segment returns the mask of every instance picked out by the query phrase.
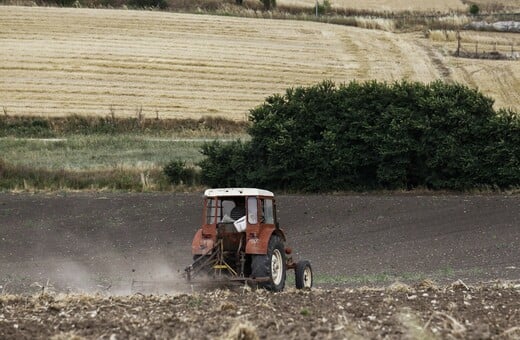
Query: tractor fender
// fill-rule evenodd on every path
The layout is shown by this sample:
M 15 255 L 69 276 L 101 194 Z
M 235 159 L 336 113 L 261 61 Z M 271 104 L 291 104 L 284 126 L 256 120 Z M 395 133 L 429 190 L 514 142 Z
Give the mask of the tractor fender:
M 211 238 L 209 238 L 203 237 L 202 233 L 202 229 L 199 229 L 195 235 L 192 242 L 192 255 L 205 255 L 210 254 L 214 246 L 215 241 Z
M 272 235 L 277 235 L 282 238 L 285 243 L 286 239 L 284 232 L 278 228 L 262 228 L 256 238 L 251 238 L 247 241 L 246 248 L 246 254 L 266 254 L 268 246 L 269 241 Z

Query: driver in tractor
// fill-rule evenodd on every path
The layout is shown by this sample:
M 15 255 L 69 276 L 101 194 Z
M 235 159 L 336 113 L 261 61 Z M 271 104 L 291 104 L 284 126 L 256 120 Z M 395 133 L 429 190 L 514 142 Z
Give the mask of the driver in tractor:
M 237 220 L 238 220 L 246 214 L 245 207 L 245 201 L 242 199 L 238 199 L 234 201 L 235 205 L 235 207 L 231 210 L 230 215 L 231 218 L 236 221 Z

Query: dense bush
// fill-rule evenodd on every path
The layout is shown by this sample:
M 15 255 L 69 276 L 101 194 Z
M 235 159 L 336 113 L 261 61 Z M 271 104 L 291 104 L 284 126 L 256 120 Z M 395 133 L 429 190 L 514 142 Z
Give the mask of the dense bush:
M 202 148 L 202 153 L 207 156 L 204 160 L 199 163 L 200 167 L 204 170 L 201 173 L 201 182 L 214 186 L 232 187 L 241 186 L 245 183 L 250 183 L 255 180 L 249 177 L 254 176 L 253 172 L 254 168 L 251 166 L 256 163 L 250 161 L 252 154 L 250 147 L 251 143 L 238 140 L 233 142 L 224 143 L 216 141 L 204 144 Z
M 198 184 L 199 180 L 199 175 L 196 169 L 192 167 L 188 167 L 184 161 L 180 160 L 173 160 L 164 166 L 163 170 L 170 183 L 175 185 L 180 184 L 193 185 Z
M 318 13 L 321 15 L 326 14 L 332 11 L 332 5 L 330 1 L 328 0 L 323 0 L 322 4 L 318 3 Z
M 13 119 L 12 117 L 0 116 L 0 137 L 10 136 L 21 137 L 46 138 L 53 137 L 55 136 L 52 130 L 51 122 L 44 118 L 34 117 L 21 117 L 17 119 Z
M 265 11 L 266 10 L 270 10 L 276 7 L 276 0 L 261 0 L 262 4 L 263 3 Z
M 128 3 L 129 6 L 139 8 L 155 8 L 166 9 L 168 6 L 168 2 L 165 0 L 129 0 Z
M 475 4 L 471 4 L 469 8 L 469 11 L 471 15 L 478 15 L 480 11 L 480 8 Z
M 59 6 L 65 7 L 69 7 L 73 6 L 76 1 L 77 0 L 57 0 L 56 3 Z
M 438 82 L 429 84 L 402 82 L 390 84 L 372 81 L 364 83 L 353 82 L 338 87 L 327 81 L 315 86 L 290 89 L 283 95 L 274 95 L 266 99 L 265 103 L 250 112 L 251 125 L 249 132 L 252 138 L 250 142 L 225 144 L 214 143 L 205 145 L 202 151 L 207 157 L 201 164 L 203 182 L 211 186 L 256 186 L 278 189 L 312 191 L 399 189 L 419 187 L 460 190 L 475 188 L 503 188 L 520 185 L 520 118 L 515 113 L 506 111 L 496 112 L 493 108 L 493 100 L 463 85 Z

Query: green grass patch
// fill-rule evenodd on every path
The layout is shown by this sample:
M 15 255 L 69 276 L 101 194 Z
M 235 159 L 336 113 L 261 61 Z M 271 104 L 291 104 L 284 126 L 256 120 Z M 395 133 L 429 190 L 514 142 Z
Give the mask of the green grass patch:
M 309 309 L 307 308 L 303 308 L 300 310 L 300 314 L 303 316 L 309 316 L 311 313 Z
M 378 274 L 356 275 L 337 275 L 319 274 L 315 275 L 314 280 L 314 284 L 339 284 L 354 285 L 375 284 L 379 284 L 391 282 L 395 281 L 398 277 L 396 276 L 384 273 L 376 273 Z
M 137 191 L 148 191 L 169 190 L 174 189 L 164 175 L 161 169 L 154 169 L 142 170 L 127 168 L 116 168 L 93 170 L 52 170 L 41 168 L 36 168 L 20 165 L 12 165 L 0 160 L 0 188 L 8 190 L 24 190 L 28 191 L 49 190 L 114 190 Z
M 370 285 L 389 284 L 395 282 L 406 282 L 411 283 L 421 281 L 426 279 L 439 280 L 453 280 L 460 276 L 471 275 L 475 275 L 481 273 L 483 269 L 477 268 L 473 268 L 462 270 L 456 270 L 450 267 L 446 267 L 437 270 L 431 273 L 415 272 L 391 273 L 381 272 L 383 273 L 375 273 L 360 275 L 343 275 L 315 274 L 314 279 L 314 284 L 351 285 L 355 286 Z
M 203 157 L 199 150 L 204 141 L 187 139 L 175 140 L 138 135 L 94 135 L 90 136 L 74 135 L 63 139 L 55 140 L 29 139 L 9 137 L 0 139 L 0 149 L 2 153 L 0 160 L 0 189 L 9 190 L 117 190 L 140 191 L 162 191 L 196 186 L 199 182 L 199 170 L 196 165 Z M 163 167 L 173 160 L 181 160 L 190 172 L 189 182 L 181 175 L 180 180 L 172 182 L 165 172 Z
M 151 169 L 161 167 L 173 159 L 182 159 L 188 164 L 194 164 L 202 159 L 202 155 L 199 151 L 203 141 L 156 139 L 143 136 L 119 135 L 115 136 L 99 135 L 88 136 L 76 135 L 62 140 L 52 141 L 11 138 L 0 139 L 0 145 L 3 160 L 11 165 L 52 170 L 101 170 L 122 168 L 145 169 Z
M 95 134 L 89 135 L 79 134 L 69 135 L 59 138 L 47 138 L 0 137 L 0 189 L 9 190 L 108 190 L 155 191 L 195 188 L 200 182 L 200 170 L 196 164 L 204 157 L 200 151 L 203 144 L 215 137 L 178 138 L 154 136 L 144 134 Z M 164 171 L 173 160 L 183 164 L 182 174 L 172 180 L 172 173 Z M 231 138 L 249 138 L 244 135 L 227 135 L 219 141 L 231 140 Z

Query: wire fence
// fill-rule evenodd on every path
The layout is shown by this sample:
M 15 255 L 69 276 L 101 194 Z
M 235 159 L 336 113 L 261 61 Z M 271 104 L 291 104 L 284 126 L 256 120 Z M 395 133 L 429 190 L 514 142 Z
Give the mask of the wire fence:
M 516 50 L 513 42 L 508 46 L 503 45 L 499 45 L 495 42 L 492 46 L 490 51 L 489 49 L 489 45 L 480 46 L 478 41 L 473 44 L 467 43 L 463 45 L 461 37 L 460 32 L 457 32 L 457 48 L 453 55 L 458 57 L 478 59 L 505 60 L 520 60 L 520 51 Z

